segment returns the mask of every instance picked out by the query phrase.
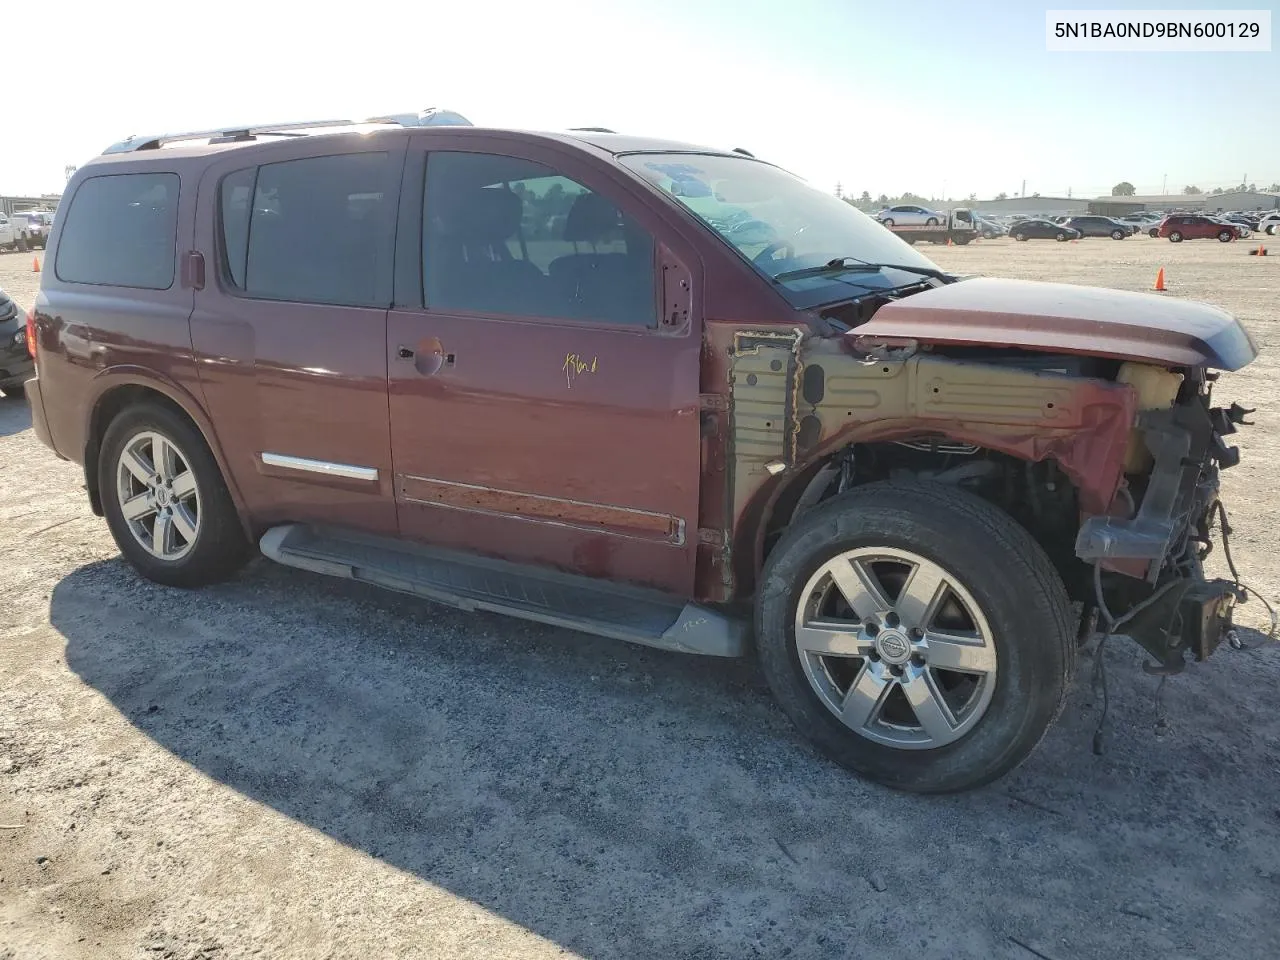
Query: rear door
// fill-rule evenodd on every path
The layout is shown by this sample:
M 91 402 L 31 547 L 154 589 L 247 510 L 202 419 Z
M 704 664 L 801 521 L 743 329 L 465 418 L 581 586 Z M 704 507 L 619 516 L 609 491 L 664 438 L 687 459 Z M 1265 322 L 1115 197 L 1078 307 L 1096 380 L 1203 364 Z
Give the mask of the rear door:
M 385 351 L 387 312 L 391 299 L 395 216 L 405 137 L 333 137 L 324 151 L 306 142 L 270 151 L 233 151 L 208 170 L 199 189 L 196 244 L 206 263 L 205 284 L 197 293 L 190 328 L 205 399 L 233 472 L 258 522 L 314 521 L 393 535 L 397 528 L 392 490 Z
M 699 404 L 700 319 L 695 308 L 697 258 L 687 238 L 671 224 L 672 212 L 650 209 L 644 188 L 600 160 L 548 143 L 437 132 L 420 139 L 407 160 L 397 246 L 397 302 L 389 318 L 390 409 L 401 532 L 408 538 L 602 578 L 645 584 L 685 595 L 693 590 L 700 469 Z

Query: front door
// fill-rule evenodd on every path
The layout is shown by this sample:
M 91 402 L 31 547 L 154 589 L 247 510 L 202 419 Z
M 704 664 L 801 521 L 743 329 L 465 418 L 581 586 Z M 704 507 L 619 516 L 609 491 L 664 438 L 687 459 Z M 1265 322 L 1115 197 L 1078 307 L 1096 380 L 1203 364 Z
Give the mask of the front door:
M 390 414 L 396 491 L 402 535 L 429 543 L 687 594 L 693 591 L 700 467 L 699 386 L 700 325 L 693 306 L 694 259 L 684 240 L 642 202 L 643 191 L 599 163 L 547 146 L 434 135 L 430 154 L 410 150 L 402 192 L 397 261 L 397 302 L 388 319 Z
M 305 138 L 289 151 L 273 151 L 272 162 L 259 165 L 233 154 L 213 167 L 201 181 L 196 249 L 205 257 L 205 285 L 196 294 L 190 331 L 206 403 L 236 481 L 260 524 L 300 521 L 335 524 L 393 536 L 397 530 L 392 486 L 386 379 L 386 318 L 391 299 L 397 189 L 403 166 L 404 144 L 384 137 L 356 137 L 319 156 Z

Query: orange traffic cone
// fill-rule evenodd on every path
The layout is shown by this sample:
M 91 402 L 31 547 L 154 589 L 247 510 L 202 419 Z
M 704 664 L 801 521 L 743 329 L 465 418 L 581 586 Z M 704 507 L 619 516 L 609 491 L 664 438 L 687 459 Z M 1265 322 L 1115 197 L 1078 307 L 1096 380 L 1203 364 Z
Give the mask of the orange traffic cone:
M 1156 291 L 1166 291 L 1164 267 L 1160 267 L 1158 271 L 1155 282 L 1154 289 Z
M 33 258 L 33 272 L 39 273 L 41 269 L 40 264 L 38 258 Z
M 952 240 L 952 239 L 949 235 L 946 240 L 946 246 L 948 246 L 949 247 L 953 245 Z

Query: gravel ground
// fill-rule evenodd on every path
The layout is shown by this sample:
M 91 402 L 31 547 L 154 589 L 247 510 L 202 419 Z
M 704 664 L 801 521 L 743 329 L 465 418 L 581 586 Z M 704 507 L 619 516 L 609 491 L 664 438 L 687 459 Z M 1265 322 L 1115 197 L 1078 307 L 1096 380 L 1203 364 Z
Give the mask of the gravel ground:
M 1100 707 L 1085 660 L 1066 713 L 1028 763 L 999 784 L 959 797 L 901 796 L 860 781 L 814 755 L 775 708 L 752 664 L 687 658 L 484 615 L 470 615 L 257 561 L 233 583 L 193 593 L 143 583 L 119 559 L 102 521 L 90 515 L 77 470 L 37 444 L 23 403 L 0 403 L 0 958 L 485 957 L 741 958 L 907 956 L 915 958 L 1272 958 L 1280 941 L 1280 716 L 1271 708 L 1280 671 L 1280 647 L 1229 651 L 1163 685 L 1143 673 L 1135 647 L 1108 645 L 1112 720 L 1103 756 L 1090 752 Z M 1245 460 L 1224 478 L 1243 573 L 1270 598 L 1280 595 L 1275 516 L 1280 259 L 1246 257 L 1246 245 L 1135 240 L 1070 244 L 993 242 L 927 251 L 950 269 L 1145 290 L 1163 264 L 1171 294 L 1216 302 L 1245 319 L 1266 352 L 1251 368 L 1220 383 L 1220 397 L 1258 407 L 1258 427 L 1240 437 Z M 36 291 L 29 255 L 0 255 L 0 284 L 25 305 Z M 1241 619 L 1261 625 L 1264 614 L 1250 602 Z

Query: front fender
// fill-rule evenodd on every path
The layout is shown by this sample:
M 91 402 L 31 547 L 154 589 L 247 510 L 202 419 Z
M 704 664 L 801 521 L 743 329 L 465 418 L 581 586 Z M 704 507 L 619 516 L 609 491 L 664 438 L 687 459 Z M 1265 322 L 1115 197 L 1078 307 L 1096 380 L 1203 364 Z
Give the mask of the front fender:
M 732 420 L 730 447 L 736 594 L 749 596 L 763 561 L 764 541 L 774 507 L 790 484 L 812 476 L 814 465 L 850 444 L 933 436 L 975 444 L 1028 462 L 1054 459 L 1078 490 L 1081 509 L 1089 514 L 1105 514 L 1117 492 L 1137 406 L 1136 390 L 1125 384 L 990 363 L 976 363 L 927 354 L 871 361 L 853 356 L 832 339 L 781 338 L 741 340 L 731 362 Z

